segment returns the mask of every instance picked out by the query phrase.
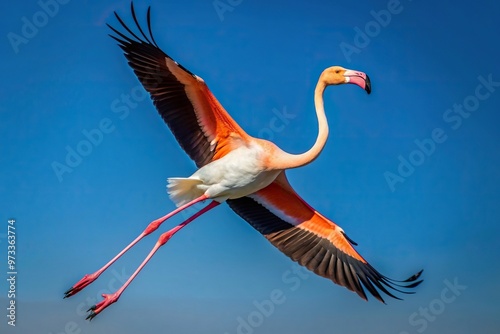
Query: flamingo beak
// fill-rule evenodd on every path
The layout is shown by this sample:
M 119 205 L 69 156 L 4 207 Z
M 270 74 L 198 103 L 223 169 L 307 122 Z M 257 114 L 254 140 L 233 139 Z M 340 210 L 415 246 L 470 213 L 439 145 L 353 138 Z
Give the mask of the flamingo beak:
M 371 82 L 368 76 L 363 72 L 351 70 L 347 70 L 344 72 L 345 82 L 346 83 L 355 84 L 362 88 L 363 89 L 369 94 L 371 93 Z

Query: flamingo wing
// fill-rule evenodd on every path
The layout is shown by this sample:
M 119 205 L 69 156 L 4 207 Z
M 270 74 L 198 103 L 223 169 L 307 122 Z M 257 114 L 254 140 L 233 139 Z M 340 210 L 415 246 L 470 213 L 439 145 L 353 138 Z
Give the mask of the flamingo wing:
M 340 227 L 316 211 L 301 198 L 297 194 L 289 184 L 283 171 L 276 180 L 265 188 L 251 195 L 226 201 L 233 210 L 267 238 L 273 245 L 294 261 L 323 277 L 329 278 L 335 283 L 347 288 L 366 300 L 365 287 L 376 299 L 385 302 L 378 290 L 391 297 L 398 299 L 390 290 L 394 290 L 405 293 L 414 293 L 407 290 L 415 287 L 422 282 L 418 279 L 422 271 L 403 281 L 396 281 L 381 274 L 354 250 L 355 243 L 349 239 Z
M 118 37 L 109 35 L 118 42 L 136 75 L 144 87 L 149 93 L 159 113 L 171 130 L 180 145 L 195 162 L 198 167 L 220 158 L 242 143 L 248 136 L 229 115 L 211 92 L 203 80 L 175 61 L 159 48 L 151 32 L 150 8 L 148 8 L 147 16 L 148 36 L 143 30 L 138 22 L 133 5 L 131 5 L 132 16 L 139 32 L 135 34 L 115 12 L 116 18 L 127 33 L 123 33 L 108 25 Z

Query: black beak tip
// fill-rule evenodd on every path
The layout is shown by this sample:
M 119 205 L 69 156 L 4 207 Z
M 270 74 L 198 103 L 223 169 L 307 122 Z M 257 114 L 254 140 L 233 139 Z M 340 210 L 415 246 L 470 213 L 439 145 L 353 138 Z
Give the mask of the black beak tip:
M 365 79 L 366 83 L 365 86 L 365 90 L 369 95 L 371 92 L 371 82 L 369 77 L 367 76 L 366 77 L 366 81 Z

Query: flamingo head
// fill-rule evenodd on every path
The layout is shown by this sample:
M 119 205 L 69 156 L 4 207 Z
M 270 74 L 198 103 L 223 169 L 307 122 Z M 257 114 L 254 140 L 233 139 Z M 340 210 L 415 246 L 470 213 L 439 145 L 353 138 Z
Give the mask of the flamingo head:
M 369 95 L 371 92 L 371 83 L 369 77 L 363 72 L 352 70 L 346 69 L 340 66 L 333 66 L 324 70 L 321 76 L 323 80 L 323 82 L 327 85 L 351 84 L 355 84 L 364 89 Z

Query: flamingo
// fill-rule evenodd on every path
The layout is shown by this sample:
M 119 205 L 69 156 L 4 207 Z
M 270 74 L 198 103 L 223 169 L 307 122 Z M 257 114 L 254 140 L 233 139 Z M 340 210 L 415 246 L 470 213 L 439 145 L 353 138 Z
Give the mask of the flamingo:
M 337 66 L 329 67 L 321 73 L 314 92 L 314 101 L 318 122 L 318 134 L 314 145 L 305 153 L 294 155 L 282 150 L 272 142 L 250 136 L 233 120 L 211 92 L 203 79 L 191 72 L 168 56 L 156 43 L 151 30 L 150 6 L 147 11 L 147 35 L 140 26 L 132 2 L 131 13 L 139 34 L 134 33 L 115 12 L 118 21 L 128 34 L 107 25 L 118 36 L 110 35 L 118 43 L 139 80 L 150 95 L 157 110 L 181 146 L 198 167 L 195 173 L 186 178 L 169 178 L 167 188 L 170 197 L 177 206 L 175 210 L 151 222 L 139 236 L 100 269 L 91 274 L 86 275 L 66 292 L 64 298 L 73 296 L 94 281 L 112 264 L 139 241 L 159 228 L 162 223 L 183 210 L 197 203 L 208 201 L 207 205 L 177 226 L 162 234 L 148 255 L 126 282 L 114 293 L 102 295 L 104 299 L 89 309 L 87 319 L 91 320 L 110 305 L 117 301 L 123 292 L 162 245 L 168 242 L 173 235 L 200 216 L 224 202 L 237 214 L 249 223 L 283 253 L 316 274 L 347 288 L 367 300 L 365 289 L 378 300 L 385 303 L 380 292 L 400 300 L 391 290 L 408 294 L 423 281 L 419 280 L 422 270 L 405 280 L 397 281 L 382 275 L 363 258 L 352 246 L 358 245 L 347 236 L 342 228 L 317 211 L 298 195 L 287 180 L 285 170 L 307 165 L 316 159 L 324 147 L 328 136 L 328 125 L 323 103 L 323 94 L 326 87 L 332 85 L 355 84 L 370 94 L 371 88 L 370 79 L 365 73 Z

